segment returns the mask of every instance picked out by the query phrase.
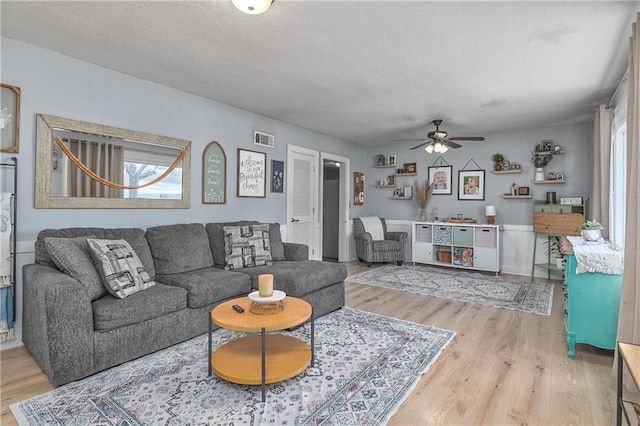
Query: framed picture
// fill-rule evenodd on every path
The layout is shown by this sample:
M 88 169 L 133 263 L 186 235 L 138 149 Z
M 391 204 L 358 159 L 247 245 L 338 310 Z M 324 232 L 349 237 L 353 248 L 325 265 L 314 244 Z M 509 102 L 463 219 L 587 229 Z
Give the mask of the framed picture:
M 438 166 L 436 167 L 428 167 L 428 178 L 429 184 L 434 184 L 433 195 L 448 195 L 452 194 L 452 166 Z
M 208 144 L 203 153 L 203 171 L 202 204 L 226 204 L 226 155 L 221 145 L 217 141 L 213 141 Z
M 484 200 L 485 186 L 485 170 L 459 170 L 458 197 L 459 200 Z
M 556 180 L 564 180 L 564 173 L 562 172 L 557 172 L 556 175 Z
M 402 195 L 402 189 L 399 187 L 395 187 L 394 190 L 394 197 L 401 197 Z
M 266 195 L 266 153 L 247 150 L 238 148 L 237 169 L 237 197 L 253 197 L 264 198 Z
M 542 152 L 552 152 L 554 144 L 553 145 L 553 140 L 542 140 L 541 143 L 542 148 Z
M 412 198 L 412 193 L 413 187 L 411 186 L 404 186 L 403 189 L 403 195 L 404 197 L 408 197 Z
M 389 177 L 388 175 L 387 182 L 388 182 L 387 185 L 394 186 L 395 186 L 395 175 L 390 175 Z
M 19 136 L 20 102 L 20 88 L 15 86 L 0 84 L 1 88 L 0 99 L 0 152 L 18 153 L 19 149 Z
M 364 204 L 364 181 L 365 177 L 364 173 L 360 172 L 353 172 L 354 184 L 354 200 L 353 204 L 359 206 Z
M 518 190 L 518 195 L 529 195 L 529 187 L 519 187 Z
M 276 193 L 283 193 L 284 183 L 284 161 L 272 160 L 271 163 L 271 192 Z
M 416 173 L 417 168 L 416 167 L 416 163 L 404 163 L 403 165 L 403 169 L 402 169 L 404 174 L 415 173 Z
M 387 158 L 387 165 L 391 166 L 395 166 L 396 164 L 396 155 L 389 155 Z

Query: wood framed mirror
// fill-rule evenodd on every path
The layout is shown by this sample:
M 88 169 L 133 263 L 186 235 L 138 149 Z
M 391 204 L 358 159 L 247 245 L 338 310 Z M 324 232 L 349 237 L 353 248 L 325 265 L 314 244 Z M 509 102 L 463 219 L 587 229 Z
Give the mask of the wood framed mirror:
M 37 113 L 36 175 L 35 190 L 35 208 L 190 208 L 191 167 L 191 142 L 184 140 Z M 103 184 L 90 177 L 90 173 L 107 183 Z

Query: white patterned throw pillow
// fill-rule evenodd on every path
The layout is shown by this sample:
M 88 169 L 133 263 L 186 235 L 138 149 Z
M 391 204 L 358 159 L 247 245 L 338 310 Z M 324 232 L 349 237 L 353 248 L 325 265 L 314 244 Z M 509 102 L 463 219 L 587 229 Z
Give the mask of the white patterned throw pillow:
M 114 296 L 120 298 L 124 298 L 156 284 L 150 277 L 141 262 L 139 258 L 128 242 L 124 240 L 87 239 L 94 262 L 103 279 L 107 291 Z
M 272 265 L 272 260 L 269 237 L 269 224 L 258 224 L 260 225 L 223 226 L 224 234 L 225 256 L 226 270 L 231 270 L 263 265 Z

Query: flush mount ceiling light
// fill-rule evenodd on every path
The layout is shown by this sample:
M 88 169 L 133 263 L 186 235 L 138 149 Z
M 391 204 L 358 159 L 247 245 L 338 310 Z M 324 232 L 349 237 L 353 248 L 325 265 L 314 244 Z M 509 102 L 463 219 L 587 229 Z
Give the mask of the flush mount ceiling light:
M 261 14 L 267 11 L 274 0 L 232 0 L 233 5 L 239 10 L 244 13 L 252 15 L 256 15 Z

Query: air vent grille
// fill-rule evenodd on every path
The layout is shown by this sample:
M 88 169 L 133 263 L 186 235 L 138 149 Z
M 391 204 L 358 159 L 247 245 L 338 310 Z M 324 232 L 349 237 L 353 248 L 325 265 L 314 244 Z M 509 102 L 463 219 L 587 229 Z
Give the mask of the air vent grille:
M 274 135 L 272 135 L 265 133 L 257 131 L 254 131 L 254 144 L 266 147 L 273 148 L 275 147 L 275 139 Z

